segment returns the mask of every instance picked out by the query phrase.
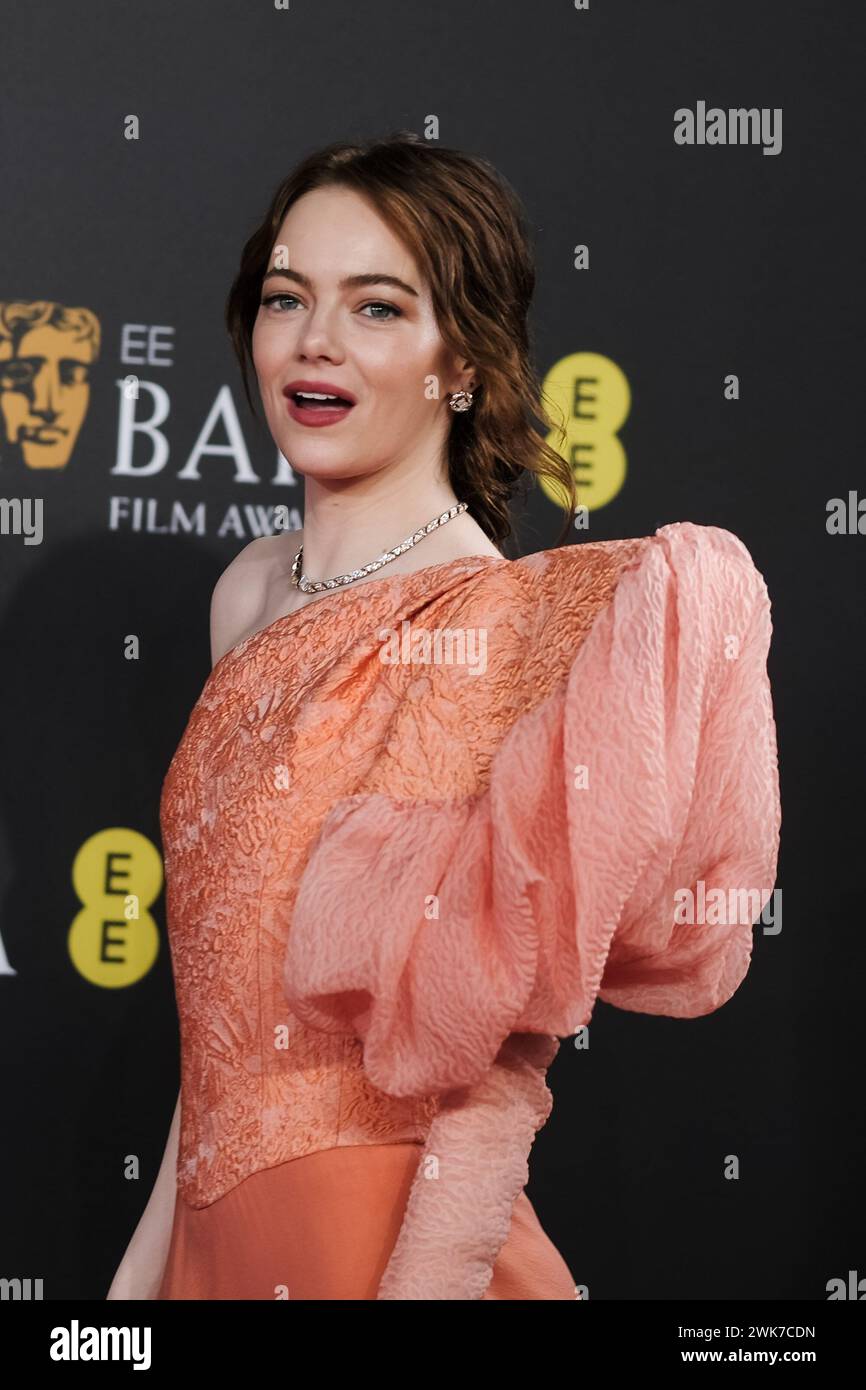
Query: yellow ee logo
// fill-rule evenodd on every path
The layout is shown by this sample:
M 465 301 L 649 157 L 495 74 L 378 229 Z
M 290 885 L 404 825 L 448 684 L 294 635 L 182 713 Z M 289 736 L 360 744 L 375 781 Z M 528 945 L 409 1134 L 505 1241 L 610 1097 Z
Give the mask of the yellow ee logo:
M 148 910 L 162 889 L 163 873 L 160 855 L 144 834 L 122 826 L 98 831 L 81 846 L 72 866 L 72 882 L 78 898 L 84 905 L 72 922 L 68 936 L 68 951 L 75 967 L 89 982 L 104 987 L 124 987 L 138 981 L 150 970 L 159 952 L 159 931 Z
M 566 436 L 563 444 L 556 411 L 552 412 L 558 427 L 546 436 L 546 443 L 562 455 L 571 466 L 577 489 L 577 503 L 591 511 L 607 504 L 621 490 L 627 471 L 625 452 L 617 434 L 630 412 L 631 396 L 627 379 L 617 364 L 602 354 L 579 352 L 561 359 L 550 369 L 543 382 L 543 394 L 550 398 L 564 415 Z M 550 500 L 560 507 L 565 507 L 567 499 L 553 480 L 543 476 L 541 487 Z

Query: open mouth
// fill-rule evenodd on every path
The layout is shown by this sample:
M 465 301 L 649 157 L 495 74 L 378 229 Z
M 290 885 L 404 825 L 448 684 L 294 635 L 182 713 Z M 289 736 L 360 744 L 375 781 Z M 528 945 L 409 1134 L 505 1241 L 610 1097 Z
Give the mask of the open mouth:
M 299 391 L 291 393 L 291 398 L 296 405 L 302 409 L 348 409 L 353 406 L 353 402 L 339 396 L 321 393 Z

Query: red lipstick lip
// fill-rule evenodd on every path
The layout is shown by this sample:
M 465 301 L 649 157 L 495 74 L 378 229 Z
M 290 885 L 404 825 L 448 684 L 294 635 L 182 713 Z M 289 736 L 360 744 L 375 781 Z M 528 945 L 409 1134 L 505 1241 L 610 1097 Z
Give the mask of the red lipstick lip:
M 354 406 L 348 403 L 342 406 L 317 404 L 300 406 L 292 395 L 287 395 L 286 400 L 287 413 L 296 424 L 310 428 L 317 428 L 335 425 L 344 420 L 349 416 Z
M 292 397 L 296 392 L 302 391 L 339 396 L 352 404 L 356 404 L 356 398 L 344 389 L 329 382 L 308 380 L 295 380 L 286 385 L 283 389 L 283 394 L 288 398 Z

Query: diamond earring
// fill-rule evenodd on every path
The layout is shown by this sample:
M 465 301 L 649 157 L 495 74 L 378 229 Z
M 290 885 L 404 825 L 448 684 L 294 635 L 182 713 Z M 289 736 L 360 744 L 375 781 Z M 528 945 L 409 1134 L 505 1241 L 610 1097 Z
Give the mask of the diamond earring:
M 449 403 L 451 409 L 457 412 L 462 412 L 467 410 L 471 407 L 473 400 L 473 393 L 463 390 L 452 393 Z

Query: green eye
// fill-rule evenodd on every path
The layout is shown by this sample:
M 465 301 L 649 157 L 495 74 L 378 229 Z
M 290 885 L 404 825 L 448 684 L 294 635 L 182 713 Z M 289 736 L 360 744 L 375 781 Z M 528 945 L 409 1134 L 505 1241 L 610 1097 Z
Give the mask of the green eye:
M 295 296 L 289 293 L 278 293 L 265 297 L 261 302 L 263 307 L 268 306 L 278 300 L 285 300 L 287 299 L 296 300 Z
M 386 309 L 389 313 L 398 317 L 402 315 L 402 311 L 395 306 L 381 301 L 375 301 L 363 306 L 363 309 L 372 308 Z M 389 321 L 383 317 L 381 321 Z M 377 315 L 372 317 L 381 317 Z

